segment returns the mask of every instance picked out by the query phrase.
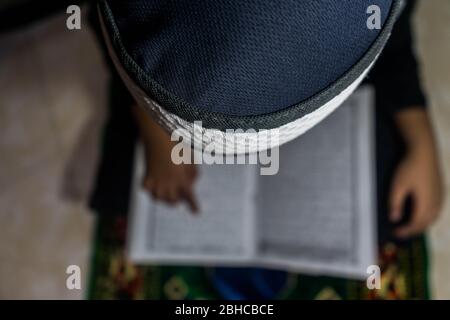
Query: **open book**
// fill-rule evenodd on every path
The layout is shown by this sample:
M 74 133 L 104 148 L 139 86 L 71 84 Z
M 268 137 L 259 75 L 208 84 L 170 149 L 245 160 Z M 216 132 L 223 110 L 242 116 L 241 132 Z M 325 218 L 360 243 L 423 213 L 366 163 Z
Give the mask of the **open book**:
M 323 275 L 339 275 L 354 278 L 362 278 L 366 276 L 367 267 L 376 261 L 374 153 L 373 120 L 370 88 L 362 88 L 355 93 L 347 101 L 325 120 L 295 141 L 281 147 L 279 151 L 279 174 L 271 176 L 261 176 L 258 165 L 199 165 L 199 178 L 196 185 L 196 193 L 201 210 L 200 215 L 193 216 L 184 204 L 174 208 L 153 200 L 140 186 L 144 171 L 142 153 L 137 157 L 128 244 L 129 257 L 138 264 L 233 266 L 256 266 Z

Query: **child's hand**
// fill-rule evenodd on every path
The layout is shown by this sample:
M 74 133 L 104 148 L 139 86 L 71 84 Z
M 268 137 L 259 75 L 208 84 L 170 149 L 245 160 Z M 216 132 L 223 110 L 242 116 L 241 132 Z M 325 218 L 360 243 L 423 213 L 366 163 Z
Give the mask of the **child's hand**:
M 441 184 L 438 172 L 436 166 L 431 157 L 427 154 L 420 154 L 417 152 L 413 152 L 406 157 L 397 170 L 393 183 L 391 193 L 391 212 L 390 217 L 392 222 L 398 222 L 402 217 L 404 205 L 407 197 L 412 196 L 413 208 L 411 221 L 407 225 L 399 227 L 394 234 L 400 238 L 405 238 L 422 233 L 435 221 L 439 214 L 442 198 Z
M 193 189 L 196 178 L 197 172 L 195 165 L 186 164 L 176 165 L 172 161 L 171 156 L 172 148 L 178 142 L 172 142 L 169 135 L 150 117 L 149 113 L 139 106 L 135 105 L 133 109 L 136 120 L 140 130 L 141 137 L 145 147 L 146 167 L 146 173 L 143 182 L 143 187 L 150 192 L 155 199 L 160 200 L 173 205 L 185 200 L 193 213 L 198 212 L 198 206 Z
M 406 225 L 398 227 L 395 231 L 395 235 L 400 238 L 406 238 L 423 233 L 436 219 L 439 215 L 443 199 L 443 190 L 436 150 L 432 133 L 428 120 L 423 111 L 414 110 L 412 111 L 406 111 L 398 118 L 401 131 L 403 133 L 408 145 L 409 151 L 406 157 L 398 168 L 393 181 L 390 197 L 390 218 L 392 222 L 398 222 L 402 217 L 406 199 L 411 195 L 413 208 L 410 222 Z
M 175 165 L 170 159 L 171 150 L 170 146 L 157 148 L 146 146 L 146 174 L 143 181 L 144 188 L 149 191 L 154 198 L 165 202 L 169 204 L 174 205 L 182 201 L 186 201 L 193 213 L 198 212 L 198 205 L 193 190 L 194 183 L 196 179 L 197 173 L 196 166 L 188 164 Z

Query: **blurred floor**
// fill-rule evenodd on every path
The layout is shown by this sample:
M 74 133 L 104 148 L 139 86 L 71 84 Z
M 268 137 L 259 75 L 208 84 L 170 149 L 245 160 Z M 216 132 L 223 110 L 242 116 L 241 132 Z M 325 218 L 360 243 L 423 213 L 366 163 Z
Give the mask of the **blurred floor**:
M 68 291 L 65 285 L 67 265 L 75 264 L 81 266 L 83 285 L 86 280 L 93 220 L 84 203 L 89 190 L 97 158 L 99 133 L 104 117 L 107 74 L 93 36 L 86 27 L 82 31 L 70 32 L 65 29 L 65 16 L 54 18 L 21 32 L 0 37 L 0 298 L 57 298 L 78 299 L 83 297 L 85 291 Z M 446 0 L 422 1 L 417 17 L 418 50 L 423 64 L 424 79 L 432 101 L 431 109 L 436 126 L 447 178 L 450 182 L 450 64 L 448 60 L 450 53 L 450 3 Z M 450 299 L 450 207 L 448 203 L 443 216 L 432 232 L 433 271 L 434 297 Z
M 66 290 L 66 269 L 68 265 L 75 264 L 81 266 L 83 283 L 87 280 L 90 237 L 93 220 L 85 205 L 95 167 L 102 120 L 105 108 L 106 80 L 107 74 L 93 36 L 87 29 L 77 32 L 70 32 L 65 29 L 65 16 L 58 16 L 27 30 L 0 37 L 0 293 L 0 298 L 83 298 L 84 290 Z
M 418 44 L 417 48 L 423 67 L 423 79 L 430 98 L 432 115 L 441 151 L 441 156 L 447 188 L 447 201 L 440 220 L 433 228 L 431 233 L 432 255 L 431 259 L 432 267 L 432 279 L 434 298 L 450 299 L 450 171 L 450 45 L 450 2 L 446 0 L 421 0 L 415 20 Z

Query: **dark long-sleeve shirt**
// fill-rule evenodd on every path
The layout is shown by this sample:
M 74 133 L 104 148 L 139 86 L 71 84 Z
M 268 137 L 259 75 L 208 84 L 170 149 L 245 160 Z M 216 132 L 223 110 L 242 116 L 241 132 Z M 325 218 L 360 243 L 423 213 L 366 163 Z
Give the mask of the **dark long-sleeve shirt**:
M 396 23 L 394 30 L 388 43 L 380 57 L 375 67 L 371 72 L 368 80 L 375 85 L 377 92 L 377 107 L 382 109 L 385 112 L 396 112 L 406 108 L 417 107 L 426 107 L 426 100 L 421 86 L 419 69 L 414 50 L 414 45 L 412 29 L 412 17 L 416 4 L 416 0 L 409 0 L 406 5 L 401 15 Z

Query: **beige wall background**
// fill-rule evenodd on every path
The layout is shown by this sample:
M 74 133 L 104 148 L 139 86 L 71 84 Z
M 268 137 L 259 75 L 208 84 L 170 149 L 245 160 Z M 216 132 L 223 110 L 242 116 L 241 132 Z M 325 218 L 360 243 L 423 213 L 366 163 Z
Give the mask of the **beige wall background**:
M 0 294 L 0 298 L 82 299 L 86 288 L 93 220 L 84 202 L 89 191 L 98 153 L 99 132 L 104 117 L 107 74 L 94 38 L 88 28 L 78 32 L 68 32 L 65 28 L 65 16 L 59 16 L 17 33 L 0 36 Z M 431 99 L 431 111 L 441 151 L 441 157 L 448 186 L 450 178 L 450 0 L 422 0 L 415 19 L 417 38 L 417 51 L 423 66 L 423 78 Z M 450 299 L 450 205 L 447 201 L 442 217 L 431 231 L 432 272 L 433 297 Z M 82 290 L 68 291 L 65 286 L 66 268 L 73 263 L 81 267 L 83 284 Z

